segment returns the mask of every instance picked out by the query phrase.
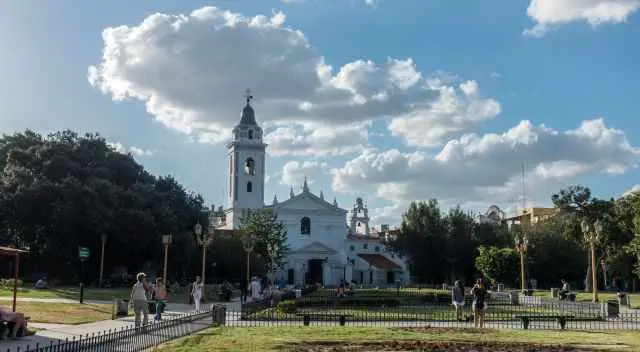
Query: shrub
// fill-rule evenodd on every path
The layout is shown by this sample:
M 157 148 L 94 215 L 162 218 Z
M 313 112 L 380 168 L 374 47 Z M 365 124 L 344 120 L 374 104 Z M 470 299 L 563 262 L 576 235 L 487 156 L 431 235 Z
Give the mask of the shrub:
M 0 279 L 0 288 L 13 288 L 15 279 L 11 278 L 7 278 L 9 279 Z M 23 281 L 19 279 L 18 278 L 17 285 L 18 287 L 22 287 L 23 285 Z
M 385 298 L 361 298 L 354 297 L 350 298 L 337 299 L 339 298 L 329 299 L 316 298 L 310 299 L 304 298 L 296 301 L 296 306 L 300 308 L 304 307 L 308 308 L 313 307 L 330 307 L 334 306 L 345 307 L 396 307 L 400 305 L 400 303 L 397 299 Z
M 296 302 L 288 301 L 284 302 L 280 302 L 277 306 L 277 311 L 281 313 L 288 314 L 295 314 L 297 310 Z

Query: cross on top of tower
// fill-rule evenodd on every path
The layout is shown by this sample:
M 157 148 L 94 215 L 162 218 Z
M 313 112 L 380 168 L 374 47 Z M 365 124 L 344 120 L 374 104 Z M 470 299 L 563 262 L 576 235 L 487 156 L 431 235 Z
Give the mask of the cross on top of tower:
M 247 88 L 244 96 L 246 100 L 247 105 L 249 105 L 251 100 L 255 99 L 254 98 L 252 94 L 251 95 L 251 90 L 248 88 Z

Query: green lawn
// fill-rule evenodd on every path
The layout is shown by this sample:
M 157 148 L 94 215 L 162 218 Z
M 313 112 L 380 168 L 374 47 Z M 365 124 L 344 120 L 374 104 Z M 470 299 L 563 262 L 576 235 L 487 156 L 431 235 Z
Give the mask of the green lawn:
M 57 288 L 41 290 L 30 288 L 18 288 L 18 297 L 39 298 L 54 298 L 75 299 L 79 299 L 79 287 L 60 287 L 62 288 Z M 95 300 L 106 301 L 118 298 L 125 299 L 129 297 L 130 292 L 130 288 L 111 288 L 107 289 L 93 288 L 84 288 L 84 300 Z M 0 289 L 0 297 L 11 297 L 13 294 L 13 288 L 4 287 Z
M 300 315 L 305 313 L 327 315 L 332 316 L 331 319 L 341 315 L 347 316 L 347 320 L 354 321 L 450 321 L 456 320 L 454 308 L 445 306 L 418 306 L 413 307 L 374 308 L 370 307 L 339 307 L 341 308 L 329 307 L 297 308 L 296 313 L 284 313 L 277 308 L 269 308 L 252 314 L 247 317 L 248 319 L 263 320 L 279 320 L 284 321 L 291 320 L 293 321 L 301 319 Z M 513 315 L 518 314 L 528 314 L 551 315 L 563 314 L 572 315 L 581 318 L 593 318 L 594 314 L 579 314 L 572 312 L 562 312 L 552 309 L 515 306 L 490 306 L 486 314 L 488 320 L 514 320 Z M 468 308 L 465 312 L 465 316 L 471 316 L 472 311 Z
M 576 301 L 585 302 L 592 302 L 592 293 L 586 292 L 572 291 L 576 293 Z M 600 301 L 617 300 L 616 292 L 599 292 L 598 295 Z M 630 296 L 631 304 L 633 308 L 640 308 L 640 294 L 636 293 L 632 293 Z M 534 291 L 534 295 L 540 297 L 551 299 L 551 294 L 550 290 L 537 290 L 539 291 Z
M 21 302 L 17 302 L 17 311 L 23 313 L 27 316 L 31 317 L 30 322 L 65 324 L 80 324 L 103 320 L 107 320 L 112 318 L 112 307 L 108 304 L 90 304 L 68 303 Z M 8 309 L 10 305 L 5 305 Z
M 354 327 L 267 327 L 245 328 L 213 328 L 191 336 L 171 342 L 156 349 L 167 352 L 214 351 L 349 351 L 393 351 L 398 350 L 447 351 L 462 351 L 462 349 L 445 349 L 447 342 L 456 342 L 458 347 L 484 345 L 485 349 L 472 350 L 497 352 L 508 351 L 525 351 L 521 346 L 529 347 L 528 351 L 543 350 L 538 344 L 561 345 L 565 348 L 579 348 L 583 351 L 640 351 L 640 334 L 634 331 L 582 332 L 574 331 L 512 330 L 486 330 L 480 331 L 469 329 Z M 560 351 L 548 349 L 544 351 Z

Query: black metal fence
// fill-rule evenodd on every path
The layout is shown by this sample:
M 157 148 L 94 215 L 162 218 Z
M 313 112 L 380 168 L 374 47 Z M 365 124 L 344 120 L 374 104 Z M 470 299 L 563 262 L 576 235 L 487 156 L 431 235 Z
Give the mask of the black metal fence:
M 227 318 L 228 325 L 239 327 L 304 325 L 385 326 L 409 326 L 474 327 L 477 314 L 471 308 L 473 299 L 467 295 L 464 306 L 458 314 L 451 302 L 451 293 L 445 290 L 403 289 L 360 290 L 337 295 L 335 290 L 323 289 L 292 300 L 265 300 L 243 305 L 241 312 L 229 312 Z M 640 312 L 608 302 L 600 303 L 561 301 L 557 299 L 524 296 L 517 292 L 494 292 L 490 297 L 487 308 L 483 313 L 484 326 L 490 328 L 561 329 L 594 330 L 621 329 L 640 329 Z
M 404 289 L 360 290 L 338 294 L 335 290 L 321 289 L 306 289 L 303 296 L 300 291 L 294 294 L 268 294 L 266 299 L 242 304 L 239 310 L 228 310 L 223 306 L 215 306 L 204 312 L 184 315 L 138 329 L 131 327 L 101 333 L 70 340 L 57 340 L 17 349 L 10 349 L 6 352 L 141 351 L 210 327 L 224 325 L 231 327 L 288 326 L 320 326 L 335 325 L 339 326 L 430 327 L 452 327 L 465 328 L 474 327 L 479 314 L 471 309 L 471 297 L 467 296 L 459 314 L 451 303 L 450 293 L 444 290 Z M 484 327 L 500 329 L 564 329 L 581 330 L 640 329 L 640 311 L 607 302 L 600 304 L 586 302 L 570 302 L 538 297 L 528 297 L 516 292 L 496 292 L 491 295 L 486 309 L 482 315 Z
M 95 351 L 142 351 L 161 344 L 199 331 L 211 327 L 226 324 L 226 307 L 213 306 L 211 310 L 190 314 L 186 314 L 157 323 L 149 324 L 139 328 L 133 326 L 125 327 L 120 329 L 104 331 L 101 333 L 88 335 L 77 338 L 62 340 L 51 340 L 47 343 L 37 343 L 21 348 L 7 349 L 6 352 L 56 352 Z M 3 349 L 0 344 L 0 352 Z

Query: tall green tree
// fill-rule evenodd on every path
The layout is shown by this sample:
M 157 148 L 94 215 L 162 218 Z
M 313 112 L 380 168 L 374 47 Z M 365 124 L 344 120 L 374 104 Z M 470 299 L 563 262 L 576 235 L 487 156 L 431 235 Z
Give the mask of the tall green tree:
M 493 284 L 502 283 L 508 285 L 514 286 L 518 277 L 519 260 L 518 255 L 513 248 L 500 248 L 496 247 L 478 246 L 478 255 L 475 260 L 475 264 L 479 271 Z
M 586 255 L 585 247 L 580 239 L 562 236 L 562 224 L 555 219 L 549 219 L 535 224 L 528 229 L 529 247 L 526 256 L 526 269 L 530 278 L 535 278 L 539 287 L 559 287 L 561 278 L 571 283 L 572 287 L 579 287 L 584 279 L 584 259 Z
M 278 218 L 276 213 L 269 209 L 251 210 L 240 220 L 239 232 L 241 237 L 246 241 L 248 237 L 253 236 L 255 245 L 253 252 L 264 260 L 266 266 L 265 270 L 269 271 L 272 268 L 281 268 L 289 250 L 286 227 Z
M 563 232 L 566 237 L 585 240 L 584 235 L 580 226 L 581 221 L 585 220 L 591 222 L 600 221 L 603 225 L 603 231 L 596 245 L 597 246 L 596 261 L 598 262 L 606 257 L 606 251 L 608 247 L 619 233 L 619 229 L 615 221 L 615 205 L 613 200 L 604 200 L 593 197 L 590 189 L 579 185 L 574 185 L 562 190 L 552 196 L 553 206 L 559 210 L 558 220 L 562 221 L 563 227 Z M 590 273 L 591 267 L 589 256 L 586 261 L 586 276 L 587 290 L 591 290 L 592 282 Z
M 106 235 L 105 277 L 109 277 L 109 268 L 124 267 L 133 272 L 146 268 L 159 272 L 162 264 L 162 234 L 173 233 L 176 240 L 186 238 L 193 250 L 197 250 L 193 243 L 192 228 L 203 202 L 200 196 L 186 192 L 182 186 L 170 176 L 158 178 L 150 174 L 128 154 L 122 154 L 110 147 L 102 137 L 93 134 L 79 135 L 69 130 L 43 136 L 31 131 L 3 136 L 0 140 L 0 239 L 2 243 L 30 248 L 32 254 L 24 264 L 23 273 L 46 273 L 53 279 L 72 282 L 78 278 L 77 246 L 89 247 L 93 254 L 86 264 L 85 281 L 96 281 L 102 235 Z M 169 272 L 175 276 L 195 272 L 183 259 L 190 256 L 169 256 Z
M 433 199 L 426 202 L 412 202 L 403 216 L 400 232 L 395 241 L 390 244 L 394 251 L 406 256 L 413 276 L 420 282 L 441 283 L 447 278 L 446 271 L 441 269 L 446 267 L 446 254 L 447 244 L 446 237 L 448 225 L 443 217 L 437 200 Z

